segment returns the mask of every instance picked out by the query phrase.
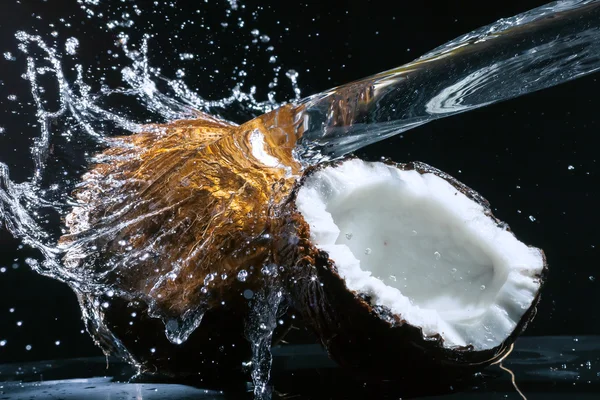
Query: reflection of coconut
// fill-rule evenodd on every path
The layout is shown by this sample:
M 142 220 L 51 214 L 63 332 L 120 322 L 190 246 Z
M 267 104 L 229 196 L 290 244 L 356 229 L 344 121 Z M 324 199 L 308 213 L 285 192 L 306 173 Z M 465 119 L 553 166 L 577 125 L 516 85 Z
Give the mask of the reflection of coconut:
M 69 233 L 60 240 L 65 252 L 64 264 L 80 300 L 90 331 L 107 352 L 115 352 L 141 366 L 141 370 L 176 375 L 201 373 L 211 379 L 222 370 L 239 369 L 251 352 L 244 328 L 251 304 L 257 300 L 254 294 L 261 292 L 265 279 L 273 280 L 278 271 L 270 269 L 270 205 L 289 192 L 299 165 L 290 157 L 296 138 L 269 127 L 267 117 L 238 127 L 202 114 L 197 120 L 175 122 L 138 134 L 114 139 L 109 149 L 100 154 L 97 162 L 84 177 L 75 194 L 78 204 L 66 219 Z M 284 119 L 284 108 L 274 115 Z
M 282 209 L 281 233 L 275 253 L 278 263 L 292 265 L 290 285 L 292 297 L 306 319 L 311 322 L 331 356 L 341 364 L 371 376 L 393 378 L 427 369 L 427 373 L 448 372 L 452 375 L 482 367 L 500 359 L 534 315 L 546 267 L 543 253 L 518 241 L 508 228 L 491 214 L 488 203 L 476 193 L 448 176 L 426 165 L 418 163 L 403 165 L 372 163 L 352 159 L 309 170 Z

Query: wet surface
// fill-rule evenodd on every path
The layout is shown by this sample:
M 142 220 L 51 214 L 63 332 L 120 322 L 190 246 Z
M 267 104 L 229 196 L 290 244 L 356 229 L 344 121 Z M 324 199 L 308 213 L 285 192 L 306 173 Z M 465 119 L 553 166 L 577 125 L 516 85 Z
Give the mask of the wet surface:
M 134 371 L 130 366 L 111 359 L 107 366 L 105 359 L 96 357 L 22 364 L 9 364 L 0 366 L 0 400 L 32 399 L 137 399 L 167 399 L 172 400 L 195 399 L 232 399 L 253 398 L 250 384 L 242 384 L 236 388 L 211 389 L 178 383 L 151 382 L 148 377 L 134 377 Z M 349 378 L 329 360 L 318 345 L 288 345 L 275 348 L 273 352 L 273 397 L 284 399 L 383 398 L 466 399 L 521 399 L 511 380 L 510 374 L 496 365 L 470 380 L 449 385 L 439 385 L 424 378 L 422 382 L 388 382 L 369 384 Z M 518 341 L 513 352 L 502 365 L 514 373 L 517 386 L 528 399 L 595 399 L 600 397 L 600 336 L 550 336 L 546 337 L 524 337 Z

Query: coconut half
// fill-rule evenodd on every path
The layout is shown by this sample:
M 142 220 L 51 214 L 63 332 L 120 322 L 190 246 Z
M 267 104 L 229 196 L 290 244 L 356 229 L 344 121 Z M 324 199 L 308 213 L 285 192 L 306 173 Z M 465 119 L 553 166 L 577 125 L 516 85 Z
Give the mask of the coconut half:
M 512 341 L 534 315 L 546 266 L 543 251 L 521 243 L 506 226 L 493 216 L 487 202 L 476 193 L 447 175 L 424 164 L 394 164 L 350 159 L 310 170 L 299 184 L 286 207 L 294 208 L 284 230 L 288 236 L 279 243 L 282 248 L 291 248 L 285 254 L 294 261 L 295 274 L 291 281 L 291 290 L 298 306 L 309 320 L 315 321 L 315 328 L 333 358 L 342 363 L 366 371 L 377 369 L 387 375 L 397 369 L 387 367 L 398 363 L 398 357 L 410 356 L 413 362 L 410 366 L 484 366 L 503 356 Z M 385 358 L 389 363 L 373 365 Z

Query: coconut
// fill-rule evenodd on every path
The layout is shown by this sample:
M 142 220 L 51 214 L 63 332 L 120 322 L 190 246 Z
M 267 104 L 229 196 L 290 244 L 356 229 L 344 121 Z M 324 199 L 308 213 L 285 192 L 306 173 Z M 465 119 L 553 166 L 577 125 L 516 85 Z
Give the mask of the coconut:
M 89 331 L 106 353 L 116 354 L 139 366 L 141 371 L 179 377 L 200 374 L 204 381 L 228 379 L 250 358 L 251 350 L 247 339 L 247 319 L 265 287 L 276 289 L 278 270 L 270 264 L 270 206 L 289 194 L 300 167 L 291 155 L 297 138 L 269 125 L 277 117 L 280 125 L 288 114 L 285 107 L 265 117 L 237 126 L 203 114 L 194 119 L 149 126 L 142 133 L 111 139 L 107 149 L 95 157 L 95 163 L 83 177 L 74 194 L 77 203 L 66 219 L 67 231 L 60 242 L 64 252 L 64 273 L 79 298 Z M 273 306 L 273 314 L 284 307 L 282 303 Z
M 254 382 L 263 385 L 268 379 L 265 358 L 258 354 L 285 334 L 285 327 L 275 331 L 276 321 L 285 310 L 287 294 L 337 362 L 361 374 L 379 378 L 405 376 L 422 370 L 451 376 L 478 369 L 504 357 L 513 341 L 534 315 L 546 267 L 543 252 L 520 243 L 505 225 L 494 218 L 485 199 L 445 174 L 423 164 L 368 163 L 354 158 L 304 169 L 292 155 L 302 132 L 302 119 L 294 120 L 294 109 L 286 106 L 238 127 L 201 113 L 196 119 L 149 126 L 138 134 L 112 139 L 80 182 L 74 196 L 77 203 L 65 220 L 67 231 L 60 241 L 64 254 L 64 276 L 78 295 L 89 331 L 106 353 L 116 354 L 139 366 L 141 371 L 181 378 L 193 376 L 207 384 L 240 378 L 242 362 L 258 356 Z
M 311 324 L 332 358 L 340 364 L 367 378 L 394 379 L 422 374 L 439 379 L 443 377 L 452 378 L 478 370 L 505 357 L 514 341 L 534 316 L 546 270 L 545 256 L 541 250 L 521 243 L 506 225 L 492 215 L 488 202 L 475 192 L 446 174 L 422 163 L 396 164 L 389 162 L 367 162 L 357 159 L 347 159 L 309 169 L 280 209 L 280 232 L 274 253 L 276 263 L 288 265 L 290 273 L 288 285 L 294 304 Z

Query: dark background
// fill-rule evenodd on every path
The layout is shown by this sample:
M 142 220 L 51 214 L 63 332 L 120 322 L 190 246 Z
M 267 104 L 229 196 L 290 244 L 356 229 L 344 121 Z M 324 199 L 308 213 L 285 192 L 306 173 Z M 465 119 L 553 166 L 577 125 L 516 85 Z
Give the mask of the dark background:
M 423 161 L 443 170 L 484 195 L 491 203 L 497 216 L 508 223 L 522 241 L 544 249 L 551 269 L 536 320 L 526 332 L 530 335 L 571 335 L 600 334 L 599 254 L 598 171 L 599 92 L 598 73 L 558 87 L 426 125 L 415 130 L 361 150 L 359 154 L 371 157 L 387 156 L 397 161 Z M 461 34 L 545 3 L 541 1 L 510 1 L 486 3 L 479 1 L 441 2 L 411 2 L 367 1 L 331 2 L 241 1 L 238 9 L 227 16 L 225 0 L 164 2 L 160 7 L 138 5 L 144 12 L 135 18 L 135 27 L 126 30 L 134 43 L 144 33 L 156 33 L 150 47 L 152 64 L 161 67 L 164 75 L 173 77 L 178 68 L 186 68 L 186 83 L 204 97 L 217 99 L 227 96 L 238 79 L 235 67 L 245 64 L 247 86 L 257 85 L 257 98 L 266 98 L 267 86 L 273 75 L 266 52 L 244 48 L 252 39 L 251 30 L 255 28 L 270 36 L 281 69 L 296 69 L 303 96 L 403 64 Z M 25 70 L 25 56 L 17 50 L 16 30 L 38 33 L 50 42 L 73 36 L 80 40 L 79 54 L 82 64 L 90 67 L 88 83 L 103 75 L 108 86 L 119 86 L 119 73 L 109 67 L 128 64 L 110 55 L 118 30 L 107 31 L 105 21 L 123 11 L 116 6 L 106 6 L 105 17 L 89 17 L 76 0 L 5 0 L 0 15 L 0 54 L 9 51 L 18 59 L 11 62 L 0 56 L 0 145 L 0 160 L 10 166 L 12 180 L 21 181 L 31 174 L 30 144 L 38 129 L 26 81 L 20 77 Z M 0 230 L 0 268 L 0 303 L 0 340 L 8 341 L 0 349 L 0 363 L 29 360 L 100 355 L 83 328 L 76 299 L 66 285 L 33 273 L 23 260 L 36 254 Z M 255 115 L 240 106 L 221 114 L 239 123 Z M 286 81 L 275 90 L 280 101 L 293 97 L 290 84 Z M 192 64 L 181 60 L 176 53 L 187 51 L 198 54 Z M 6 98 L 12 94 L 17 95 L 16 102 Z

